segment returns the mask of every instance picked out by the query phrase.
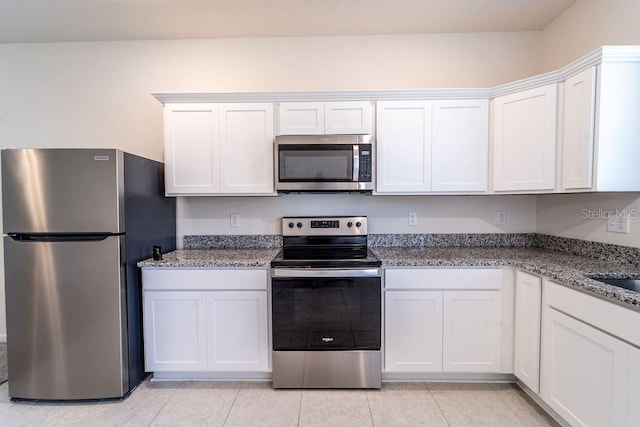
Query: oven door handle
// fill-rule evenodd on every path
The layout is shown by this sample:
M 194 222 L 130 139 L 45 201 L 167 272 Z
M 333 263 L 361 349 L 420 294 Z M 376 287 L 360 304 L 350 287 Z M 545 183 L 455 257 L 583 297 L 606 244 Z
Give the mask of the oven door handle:
M 271 277 L 278 278 L 316 278 L 351 277 L 381 277 L 381 269 L 377 268 L 354 269 L 318 268 L 271 268 Z

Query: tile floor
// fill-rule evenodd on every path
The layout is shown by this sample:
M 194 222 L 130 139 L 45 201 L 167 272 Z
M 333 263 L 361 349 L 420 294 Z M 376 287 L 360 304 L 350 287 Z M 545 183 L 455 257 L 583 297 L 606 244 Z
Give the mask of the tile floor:
M 269 382 L 156 382 L 145 381 L 125 401 L 90 403 L 39 403 L 11 402 L 8 397 L 7 383 L 0 385 L 0 425 L 34 425 L 133 426 L 166 425 L 177 426 L 204 425 L 227 426 L 497 426 L 548 426 L 557 425 L 515 385 L 509 384 L 403 383 L 384 383 L 382 390 L 273 390 Z

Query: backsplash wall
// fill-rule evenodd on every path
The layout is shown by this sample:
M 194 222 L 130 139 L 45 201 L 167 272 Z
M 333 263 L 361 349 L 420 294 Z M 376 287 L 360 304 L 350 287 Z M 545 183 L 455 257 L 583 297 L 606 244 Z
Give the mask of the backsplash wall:
M 640 248 L 640 193 L 582 193 L 578 194 L 557 194 L 537 196 L 536 221 L 536 232 L 543 234 Z M 611 233 L 607 231 L 607 221 L 606 217 L 616 211 L 630 215 L 630 234 Z
M 286 216 L 340 215 L 368 215 L 369 234 L 452 233 L 535 233 L 536 196 L 527 195 L 499 196 L 379 196 L 350 194 L 285 194 L 275 197 L 178 197 L 177 242 L 181 248 L 184 235 L 228 235 L 232 234 L 269 235 L 281 233 L 281 217 Z M 507 225 L 496 225 L 496 213 L 499 209 L 507 212 Z M 417 212 L 419 223 L 415 226 L 408 226 L 408 212 Z M 230 213 L 237 213 L 240 217 L 240 227 L 230 227 Z

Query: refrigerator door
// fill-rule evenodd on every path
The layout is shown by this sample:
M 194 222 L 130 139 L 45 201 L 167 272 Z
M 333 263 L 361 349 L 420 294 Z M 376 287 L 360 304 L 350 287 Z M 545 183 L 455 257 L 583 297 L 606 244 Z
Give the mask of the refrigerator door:
M 90 399 L 120 397 L 128 391 L 126 324 L 125 282 L 123 259 L 124 236 L 111 236 L 99 241 L 75 241 L 42 242 L 16 241 L 4 236 L 6 290 L 7 310 L 8 362 L 10 375 L 9 396 L 17 398 L 40 399 Z
M 8 149 L 1 152 L 3 211 L 4 233 L 67 233 L 102 232 L 119 233 L 124 232 L 124 221 L 122 197 L 124 185 L 123 162 L 123 152 L 112 149 Z

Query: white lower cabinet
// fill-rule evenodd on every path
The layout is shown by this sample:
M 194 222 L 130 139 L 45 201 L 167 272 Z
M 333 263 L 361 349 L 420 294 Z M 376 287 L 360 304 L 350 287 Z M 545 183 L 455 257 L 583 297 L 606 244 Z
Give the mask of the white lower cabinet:
M 502 308 L 501 291 L 489 290 L 476 290 L 472 291 L 444 291 L 443 352 L 443 372 L 499 372 L 501 368 L 501 335 Z
M 144 329 L 146 370 L 151 372 L 268 372 L 270 355 L 267 298 L 267 270 L 167 269 L 143 269 Z
M 207 368 L 206 298 L 206 292 L 172 291 L 168 292 L 145 292 L 144 297 L 145 355 L 146 371 L 201 371 Z
M 544 338 L 544 350 L 542 362 L 542 396 L 547 404 L 572 425 L 599 426 L 620 426 L 624 425 L 628 352 L 627 344 L 590 326 L 551 308 L 545 309 Z
M 442 372 L 442 347 L 443 321 L 442 317 L 443 301 L 442 291 L 387 291 L 385 299 L 385 358 L 387 371 L 402 372 Z
M 640 402 L 640 349 L 633 347 L 630 348 L 629 357 L 628 377 L 629 381 L 627 396 L 627 426 L 640 426 L 640 405 L 637 403 Z
M 443 372 L 492 373 L 504 372 L 503 355 L 510 345 L 509 335 L 502 332 L 512 330 L 506 323 L 511 322 L 511 317 L 504 314 L 510 312 L 508 300 L 503 301 L 502 269 L 386 269 L 385 274 L 385 340 L 384 351 L 386 372 L 409 372 L 420 373 Z
M 640 426 L 640 408 L 638 404 L 640 397 L 640 334 L 637 327 L 640 322 L 640 313 L 622 307 L 546 280 L 543 283 L 542 344 L 540 394 L 544 402 L 569 424 L 579 426 Z
M 514 334 L 514 375 L 535 393 L 539 393 L 540 357 L 541 306 L 541 296 L 542 282 L 541 278 L 521 271 L 516 271 L 515 288 L 515 311 Z
M 266 321 L 268 317 L 267 306 L 267 293 L 262 291 L 216 291 L 207 294 L 207 298 L 208 362 L 208 369 L 216 371 L 263 371 L 268 369 L 268 334 Z

